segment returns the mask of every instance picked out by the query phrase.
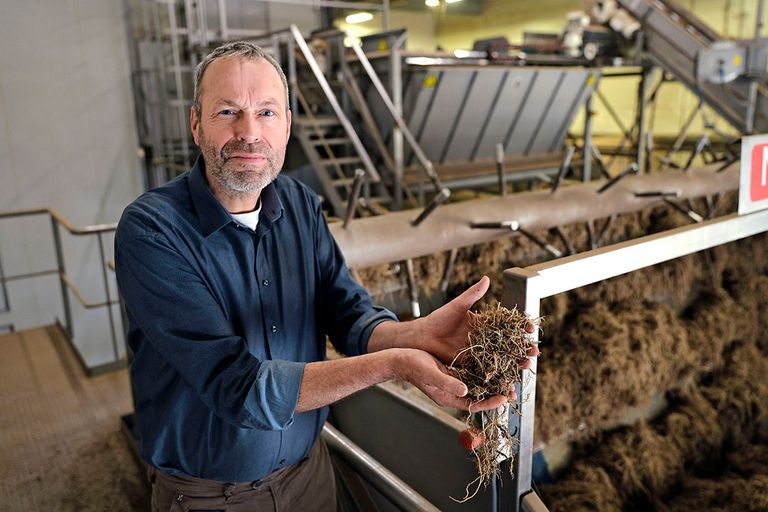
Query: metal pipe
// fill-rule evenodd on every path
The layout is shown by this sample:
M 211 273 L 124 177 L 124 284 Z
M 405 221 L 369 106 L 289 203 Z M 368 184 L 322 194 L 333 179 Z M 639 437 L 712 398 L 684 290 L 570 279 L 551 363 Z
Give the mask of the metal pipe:
M 570 240 L 558 225 L 553 228 L 555 234 L 560 238 L 566 248 L 567 253 L 565 254 L 568 255 L 574 254 L 576 253 L 575 249 Z
M 608 179 L 612 178 L 607 169 L 606 165 L 598 148 L 594 144 L 590 144 L 590 151 L 595 159 L 596 163 L 598 164 L 598 168 L 602 176 Z
M 382 83 L 367 57 L 358 44 L 353 44 L 352 48 L 361 65 L 369 77 L 380 97 L 394 121 L 411 147 L 415 156 L 437 189 L 442 188 L 438 177 L 434 170 L 432 162 L 428 159 L 404 120 L 396 108 L 385 89 Z
M 668 205 L 687 216 L 692 220 L 697 223 L 703 222 L 704 218 L 692 209 L 686 208 L 664 197 L 663 201 Z
M 552 196 L 548 190 L 516 193 L 503 198 L 493 197 L 443 205 L 432 215 L 428 224 L 416 227 L 410 226 L 408 220 L 414 215 L 412 210 L 393 212 L 383 216 L 358 219 L 345 230 L 340 223 L 332 224 L 330 228 L 350 267 L 364 267 L 403 260 L 496 240 L 509 236 L 509 231 L 500 230 L 496 232 L 470 228 L 472 222 L 506 221 L 514 219 L 531 231 L 572 223 L 581 222 L 639 210 L 654 203 L 658 199 L 633 197 L 634 191 L 680 189 L 682 198 L 695 197 L 734 190 L 738 187 L 738 167 L 734 166 L 715 174 L 716 164 L 704 167 L 692 169 L 685 173 L 678 171 L 631 176 L 600 196 L 601 200 L 595 201 L 595 193 L 600 184 L 596 182 L 574 184 L 565 188 L 557 194 L 557 208 L 553 208 Z
M 321 437 L 326 443 L 330 449 L 339 455 L 349 464 L 370 484 L 401 510 L 408 512 L 439 512 L 438 508 L 419 494 L 394 474 L 331 425 L 326 422 L 321 433 Z
M 6 282 L 7 280 L 6 276 L 5 276 L 2 264 L 2 260 L 0 257 L 0 287 L 2 288 L 3 306 L 0 312 L 7 312 L 11 310 L 10 305 Z
M 392 99 L 395 111 L 398 115 L 402 116 L 402 62 L 401 51 L 407 34 L 404 31 L 393 43 L 390 49 L 390 83 Z M 394 205 L 396 210 L 400 210 L 402 207 L 404 168 L 404 143 L 403 134 L 399 126 L 394 126 L 392 134 L 392 147 L 395 170 L 395 179 L 394 188 L 395 192 Z
M 498 180 L 499 194 L 503 197 L 507 195 L 507 188 L 505 172 L 504 165 L 504 149 L 503 144 L 499 143 L 496 146 L 496 160 Z
M 352 190 L 348 202 L 342 227 L 346 228 L 353 217 L 360 197 L 360 193 L 362 189 L 363 179 L 365 175 L 364 171 L 358 168 L 355 172 L 354 180 L 352 186 Z
M 696 145 L 684 167 L 683 166 L 683 170 L 686 171 L 691 167 L 696 157 L 700 155 L 703 150 L 709 143 L 709 138 L 707 134 L 703 134 L 697 141 Z
M 97 234 L 101 265 L 102 275 L 105 292 L 110 329 L 110 333 L 113 347 L 114 361 L 118 361 L 120 358 L 118 345 L 115 330 L 115 322 L 111 304 L 112 302 L 107 273 L 107 265 L 104 248 L 102 233 Z
M 446 293 L 449 285 L 450 280 L 453 270 L 458 252 L 458 248 L 454 248 L 447 252 L 443 276 L 441 282 L 440 289 L 442 293 Z
M 450 196 L 450 190 L 447 188 L 443 188 L 440 193 L 433 197 L 432 201 L 424 209 L 418 216 L 418 217 L 411 222 L 412 226 L 416 227 L 420 225 L 424 220 L 436 210 L 436 208 L 446 201 Z
M 639 169 L 637 163 L 633 163 L 626 169 L 614 177 L 612 178 L 597 190 L 597 194 L 601 194 L 617 184 L 621 180 L 632 174 L 637 174 Z
M 62 302 L 64 311 L 66 326 L 66 333 L 71 340 L 73 336 L 73 331 L 71 310 L 67 286 L 64 259 L 57 219 L 51 215 L 51 222 L 57 266 L 62 296 Z
M 561 182 L 568 170 L 570 166 L 571 161 L 575 151 L 575 146 L 569 145 L 566 150 L 566 153 L 563 160 L 561 164 L 560 170 L 555 179 L 551 191 L 553 194 L 557 191 L 560 186 Z
M 421 317 L 418 293 L 418 287 L 416 281 L 414 268 L 412 259 L 408 259 L 404 262 L 406 263 L 406 268 L 408 288 L 411 305 L 412 315 L 415 319 Z

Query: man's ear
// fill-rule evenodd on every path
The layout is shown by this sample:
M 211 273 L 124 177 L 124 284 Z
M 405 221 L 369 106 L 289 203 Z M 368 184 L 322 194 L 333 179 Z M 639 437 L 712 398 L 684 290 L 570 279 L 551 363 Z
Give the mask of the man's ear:
M 200 121 L 197 115 L 196 111 L 194 107 L 190 107 L 190 126 L 193 137 L 195 144 L 199 146 L 199 139 L 198 130 Z

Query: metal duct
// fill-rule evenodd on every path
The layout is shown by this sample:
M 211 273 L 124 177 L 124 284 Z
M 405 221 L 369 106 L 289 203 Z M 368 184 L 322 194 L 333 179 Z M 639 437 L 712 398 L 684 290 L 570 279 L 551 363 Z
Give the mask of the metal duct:
M 442 206 L 417 227 L 410 225 L 420 210 L 399 211 L 382 216 L 354 219 L 345 230 L 339 222 L 331 225 L 331 231 L 351 268 L 359 268 L 403 260 L 480 243 L 484 243 L 510 236 L 510 230 L 471 229 L 469 223 L 517 221 L 522 229 L 530 231 L 603 218 L 616 214 L 633 212 L 663 201 L 658 197 L 635 197 L 636 192 L 680 190 L 678 199 L 693 198 L 738 189 L 739 164 L 735 163 L 722 172 L 715 172 L 719 165 L 715 164 L 686 171 L 666 171 L 662 173 L 627 177 L 600 195 L 596 191 L 605 184 L 605 180 L 562 187 L 554 194 L 547 190 L 518 193 L 504 197 L 480 199 L 455 203 Z

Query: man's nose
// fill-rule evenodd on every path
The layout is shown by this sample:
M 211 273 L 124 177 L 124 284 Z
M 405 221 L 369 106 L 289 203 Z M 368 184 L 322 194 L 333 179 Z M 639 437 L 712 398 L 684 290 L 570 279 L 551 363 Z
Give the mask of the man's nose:
M 252 143 L 261 140 L 261 126 L 256 116 L 250 115 L 243 115 L 237 122 L 235 135 L 241 142 Z

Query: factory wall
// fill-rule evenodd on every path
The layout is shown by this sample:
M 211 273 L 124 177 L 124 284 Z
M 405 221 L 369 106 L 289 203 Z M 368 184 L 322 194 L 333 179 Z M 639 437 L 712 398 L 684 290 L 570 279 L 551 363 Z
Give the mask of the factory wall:
M 72 0 L 61 2 L 31 2 L 12 0 L 4 1 L 0 21 L 0 205 L 0 210 L 45 207 L 55 208 L 77 226 L 116 221 L 124 207 L 142 191 L 140 161 L 138 157 L 123 6 L 120 0 Z M 50 222 L 44 216 L 26 219 L 0 220 L 0 256 L 6 276 L 55 268 Z M 55 315 L 62 319 L 61 292 L 55 275 L 8 283 L 9 304 L 0 298 L 0 311 L 10 304 L 11 312 L 0 313 L 0 327 L 12 324 L 16 330 L 53 322 Z M 67 273 L 89 302 L 102 302 L 104 297 L 97 241 L 92 237 L 73 237 L 61 231 Z M 84 310 L 72 296 L 75 340 L 91 365 L 103 362 L 112 356 L 106 310 Z M 103 239 L 108 259 L 112 253 L 112 236 Z

